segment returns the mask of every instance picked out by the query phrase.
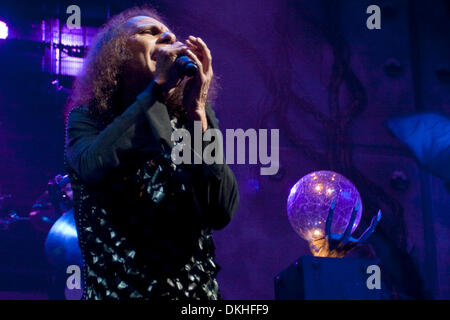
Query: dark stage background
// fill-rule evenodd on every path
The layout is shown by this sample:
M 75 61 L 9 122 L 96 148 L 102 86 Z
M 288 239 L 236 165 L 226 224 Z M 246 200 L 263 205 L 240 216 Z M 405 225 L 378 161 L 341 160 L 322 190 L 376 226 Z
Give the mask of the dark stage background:
M 438 111 L 450 115 L 450 1 L 283 0 L 235 0 L 183 1 L 166 0 L 151 2 L 167 20 L 179 38 L 184 39 L 190 34 L 202 37 L 212 50 L 214 71 L 220 78 L 221 87 L 215 107 L 221 128 L 280 128 L 280 172 L 275 176 L 260 176 L 258 166 L 232 165 L 239 183 L 241 203 L 231 224 L 215 234 L 218 261 L 222 268 L 218 279 L 225 299 L 274 299 L 273 277 L 300 256 L 310 254 L 307 244 L 294 233 L 286 216 L 286 201 L 291 187 L 302 176 L 314 170 L 332 170 L 342 173 L 355 183 L 363 198 L 364 211 L 360 229 L 365 228 L 380 207 L 384 216 L 370 243 L 354 251 L 352 257 L 377 257 L 382 264 L 383 276 L 394 298 L 450 298 L 450 217 L 450 195 L 443 181 L 422 168 L 408 149 L 390 133 L 384 123 L 389 117 L 416 111 Z M 49 179 L 63 172 L 64 125 L 63 110 L 73 79 L 71 71 L 57 61 L 58 53 L 45 42 L 61 43 L 53 35 L 58 18 L 67 19 L 66 7 L 74 3 L 81 7 L 81 25 L 87 28 L 81 45 L 88 43 L 90 35 L 111 15 L 140 1 L 5 1 L 0 2 L 0 20 L 8 22 L 9 38 L 0 42 L 0 194 L 12 196 L 3 207 L 2 215 L 13 209 L 20 216 L 27 216 L 33 203 L 44 191 Z M 0 230 L 0 298 L 47 298 L 48 277 L 52 275 L 43 253 L 43 235 L 24 223 L 9 230 Z M 382 30 L 366 29 L 366 8 L 373 3 L 382 8 Z M 405 178 L 400 183 L 392 178 L 394 171 L 401 171 Z

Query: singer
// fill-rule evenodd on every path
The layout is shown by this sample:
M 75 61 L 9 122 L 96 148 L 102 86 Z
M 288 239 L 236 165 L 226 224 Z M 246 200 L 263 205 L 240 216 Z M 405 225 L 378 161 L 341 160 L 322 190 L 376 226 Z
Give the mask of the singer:
M 235 175 L 226 164 L 214 164 L 174 165 L 170 159 L 171 149 L 181 141 L 171 142 L 171 131 L 180 128 L 193 130 L 194 121 L 200 121 L 203 132 L 210 128 L 219 128 L 210 103 L 213 86 L 213 74 L 211 53 L 204 41 L 191 35 L 184 43 L 177 41 L 175 36 L 153 9 L 135 7 L 116 15 L 105 24 L 90 47 L 81 75 L 77 78 L 67 106 L 65 164 L 71 181 L 74 198 L 74 213 L 80 246 L 83 256 L 84 299 L 201 299 L 210 300 L 221 299 L 216 277 L 219 267 L 215 261 L 215 248 L 211 232 L 224 228 L 231 220 L 240 200 Z M 198 70 L 193 76 L 185 76 L 177 61 L 180 57 L 195 64 Z

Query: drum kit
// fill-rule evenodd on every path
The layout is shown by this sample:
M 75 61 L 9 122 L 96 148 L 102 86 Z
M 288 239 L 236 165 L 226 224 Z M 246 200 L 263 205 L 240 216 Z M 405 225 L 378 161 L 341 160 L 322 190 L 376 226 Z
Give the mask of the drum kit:
M 0 217 L 0 231 L 13 229 L 13 226 L 24 221 L 29 222 L 34 230 L 39 233 L 46 233 L 45 246 L 44 244 L 45 255 L 52 269 L 56 270 L 53 281 L 56 286 L 53 290 L 52 298 L 61 299 L 80 299 L 82 290 L 72 290 L 68 291 L 65 280 L 70 276 L 65 272 L 69 266 L 75 265 L 81 268 L 83 263 L 81 252 L 78 243 L 78 237 L 73 212 L 73 195 L 70 182 L 68 175 L 57 175 L 48 182 L 46 191 L 37 199 L 27 217 L 21 217 L 13 210 L 9 210 L 4 218 Z M 0 211 L 7 211 L 8 203 L 12 197 L 11 195 L 0 195 Z

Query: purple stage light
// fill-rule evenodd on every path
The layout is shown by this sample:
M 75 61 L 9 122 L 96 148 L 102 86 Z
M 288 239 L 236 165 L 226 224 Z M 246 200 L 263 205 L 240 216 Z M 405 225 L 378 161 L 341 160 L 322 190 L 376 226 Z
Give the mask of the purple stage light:
M 88 47 L 98 31 L 98 28 L 81 26 L 81 29 L 69 29 L 66 24 L 60 25 L 62 23 L 57 19 L 48 19 L 41 22 L 41 35 L 40 40 L 51 45 L 51 49 L 49 51 L 50 56 L 43 68 L 44 70 L 53 74 L 58 74 L 76 76 L 81 72 L 84 60 L 81 55 L 82 51 Z
M 2 21 L 0 21 L 0 39 L 6 39 L 8 36 L 8 27 L 6 23 Z

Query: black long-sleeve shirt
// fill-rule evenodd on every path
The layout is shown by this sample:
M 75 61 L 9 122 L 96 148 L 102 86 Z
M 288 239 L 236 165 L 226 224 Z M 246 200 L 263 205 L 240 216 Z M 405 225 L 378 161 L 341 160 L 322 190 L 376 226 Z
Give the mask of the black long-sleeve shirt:
M 108 298 L 148 298 L 164 296 L 170 298 L 215 299 L 219 297 L 215 278 L 218 268 L 214 261 L 214 246 L 211 230 L 224 228 L 231 220 L 239 201 L 237 184 L 233 173 L 226 164 L 172 165 L 170 161 L 170 152 L 174 145 L 170 138 L 177 119 L 171 116 L 167 107 L 158 99 L 159 87 L 152 82 L 123 113 L 109 122 L 94 114 L 86 107 L 74 108 L 69 114 L 67 121 L 66 154 L 66 166 L 70 176 L 74 195 L 74 215 L 84 262 L 85 298 L 99 299 Z M 207 105 L 206 109 L 209 128 L 218 128 L 218 124 L 212 109 Z M 191 123 L 185 122 L 185 126 L 190 129 Z

